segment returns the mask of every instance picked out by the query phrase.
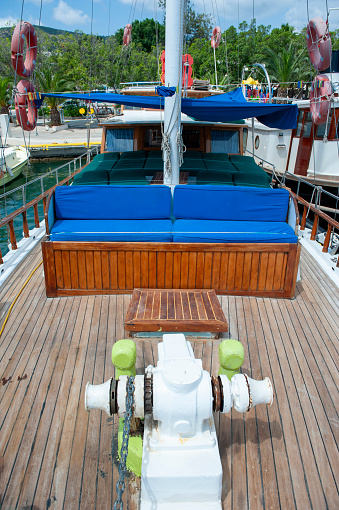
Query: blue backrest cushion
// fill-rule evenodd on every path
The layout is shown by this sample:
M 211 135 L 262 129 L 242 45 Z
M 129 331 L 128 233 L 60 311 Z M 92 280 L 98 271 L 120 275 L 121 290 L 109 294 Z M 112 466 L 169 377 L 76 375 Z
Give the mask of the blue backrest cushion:
M 165 186 L 119 185 L 101 186 L 60 186 L 55 189 L 55 210 L 57 219 L 165 219 L 170 217 L 171 207 L 171 192 L 169 187 Z
M 289 194 L 287 190 L 281 189 L 250 188 L 242 186 L 192 185 L 180 185 L 175 187 L 174 196 L 174 208 L 173 213 L 176 218 L 204 219 L 234 221 L 286 221 L 289 198 Z

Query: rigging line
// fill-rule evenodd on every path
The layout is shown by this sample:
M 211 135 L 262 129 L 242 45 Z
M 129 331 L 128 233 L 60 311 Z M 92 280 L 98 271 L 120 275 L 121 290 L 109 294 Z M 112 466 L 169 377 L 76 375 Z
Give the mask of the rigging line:
M 225 28 L 225 61 L 226 65 L 227 81 L 228 85 L 230 85 L 229 76 L 228 58 L 227 49 L 227 29 Z M 225 4 L 225 0 L 223 0 L 223 10 L 225 27 L 226 27 L 226 19 Z
M 240 60 L 239 43 L 239 34 L 240 16 L 240 4 L 239 6 L 240 0 L 238 0 L 238 4 L 237 8 L 238 12 L 238 18 L 237 35 L 237 43 L 238 61 L 238 85 L 240 81 Z
M 110 23 L 111 7 L 111 0 L 109 2 L 108 22 L 108 29 L 107 36 L 109 36 L 110 32 Z
M 140 17 L 142 20 L 143 12 L 144 8 L 145 0 L 143 0 L 141 11 Z
M 91 5 L 91 46 L 90 65 L 90 88 L 92 88 L 92 67 L 93 49 L 93 15 L 94 5 L 94 1 L 92 0 Z
M 253 8 L 252 17 L 252 36 L 253 40 L 252 49 L 252 58 L 253 64 L 255 61 L 254 55 L 255 41 L 255 33 L 256 29 L 255 22 L 254 5 L 254 0 L 253 0 L 252 4 Z

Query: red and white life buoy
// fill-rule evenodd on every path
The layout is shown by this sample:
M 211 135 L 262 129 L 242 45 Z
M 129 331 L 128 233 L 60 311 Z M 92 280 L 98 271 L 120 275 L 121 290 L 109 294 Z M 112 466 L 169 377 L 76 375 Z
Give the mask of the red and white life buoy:
M 312 120 L 315 124 L 320 125 L 325 123 L 327 119 L 328 114 L 330 107 L 330 98 L 332 94 L 332 87 L 331 83 L 326 75 L 317 75 L 313 81 L 310 91 L 310 111 L 312 116 Z
M 182 56 L 182 87 L 191 87 L 193 84 L 193 80 L 192 76 L 193 70 L 193 58 L 190 54 L 186 54 Z M 161 73 L 160 80 L 162 85 L 166 84 L 165 83 L 165 50 L 163 50 L 161 54 Z
M 31 131 L 35 128 L 37 119 L 37 108 L 34 102 L 33 95 L 35 90 L 33 84 L 26 80 L 21 80 L 17 86 L 17 92 L 15 96 L 15 106 L 16 116 L 18 123 L 22 126 L 23 130 L 27 131 Z
M 315 17 L 308 22 L 307 29 L 307 46 L 311 62 L 317 71 L 318 70 L 323 71 L 329 67 L 332 53 L 332 47 L 331 40 L 326 22 L 321 17 Z
M 35 29 L 30 23 L 24 21 L 17 24 L 14 30 L 11 43 L 11 59 L 13 67 L 17 74 L 22 77 L 27 78 L 32 75 L 35 67 L 37 56 L 37 35 Z M 23 58 L 24 42 L 26 38 L 27 48 L 25 62 Z
M 123 37 L 123 44 L 124 46 L 128 46 L 131 41 L 132 26 L 131 24 L 127 24 L 125 27 Z
M 211 40 L 211 44 L 212 48 L 216 48 L 219 46 L 221 38 L 221 28 L 218 26 L 216 26 L 213 30 Z

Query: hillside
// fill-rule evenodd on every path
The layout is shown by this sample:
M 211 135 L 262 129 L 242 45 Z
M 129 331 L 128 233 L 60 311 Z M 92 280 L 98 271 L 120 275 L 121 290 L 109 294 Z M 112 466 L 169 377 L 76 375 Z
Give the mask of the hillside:
M 48 27 L 42 26 L 39 27 L 35 25 L 36 28 L 49 35 L 58 35 L 73 34 L 74 32 Z M 1 27 L 0 30 L 0 38 L 11 38 L 13 30 L 13 27 Z

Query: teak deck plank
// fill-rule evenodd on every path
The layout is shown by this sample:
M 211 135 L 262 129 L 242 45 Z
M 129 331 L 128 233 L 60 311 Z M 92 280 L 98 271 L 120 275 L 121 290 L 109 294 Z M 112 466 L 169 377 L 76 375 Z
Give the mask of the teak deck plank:
M 217 298 L 230 329 L 218 340 L 191 343 L 196 356 L 202 359 L 204 369 L 215 376 L 219 372 L 218 347 L 221 341 L 230 338 L 238 339 L 244 345 L 245 361 L 241 371 L 254 378 L 270 377 L 274 388 L 273 406 L 260 406 L 243 415 L 233 411 L 228 415 L 215 413 L 215 422 L 223 470 L 222 508 L 282 509 L 337 509 L 339 505 L 338 485 L 338 366 L 339 308 L 338 291 L 311 257 L 302 250 L 301 263 L 302 280 L 298 283 L 294 301 L 242 296 L 221 296 Z M 86 413 L 83 400 L 85 386 L 88 381 L 98 384 L 115 375 L 111 361 L 111 349 L 114 342 L 125 337 L 124 323 L 131 300 L 131 295 L 105 295 L 46 299 L 41 267 L 34 275 L 16 303 L 0 341 L 0 506 L 2 510 L 18 508 L 51 508 L 56 510 L 78 508 L 112 508 L 116 497 L 117 467 L 117 437 L 118 419 L 99 412 Z M 211 317 L 209 304 L 188 291 L 169 299 L 169 289 L 156 292 L 151 302 L 146 297 L 132 310 L 140 317 L 151 315 L 155 321 L 167 316 L 170 320 L 188 317 L 194 322 Z M 124 286 L 127 264 L 140 267 L 136 281 L 142 278 L 142 268 L 152 262 L 127 251 L 123 259 L 108 253 L 99 260 L 91 253 L 83 253 L 95 266 L 101 265 L 102 281 L 93 281 L 93 274 L 81 275 L 81 258 L 60 254 L 59 262 L 63 267 L 63 285 L 67 286 L 70 280 L 77 279 L 82 286 L 107 286 L 104 269 L 108 264 L 117 268 L 109 276 Z M 0 322 L 4 320 L 6 311 L 29 274 L 41 259 L 38 245 L 0 289 Z M 173 269 L 166 283 L 198 277 L 200 264 L 210 264 L 211 282 L 216 276 L 215 267 L 220 263 L 218 255 L 206 262 L 204 253 L 190 254 L 180 273 L 176 273 L 177 253 L 173 257 Z M 157 339 L 137 339 L 137 373 L 142 374 L 146 366 L 157 362 Z M 137 510 L 140 481 L 128 475 L 123 501 L 126 508 Z M 227 274 L 220 274 L 220 285 L 229 280 L 235 288 L 240 284 L 232 271 L 234 256 L 228 255 Z M 264 262 L 244 256 L 246 285 L 252 285 L 251 272 L 253 265 Z M 254 284 L 278 287 L 282 284 L 268 274 Z

